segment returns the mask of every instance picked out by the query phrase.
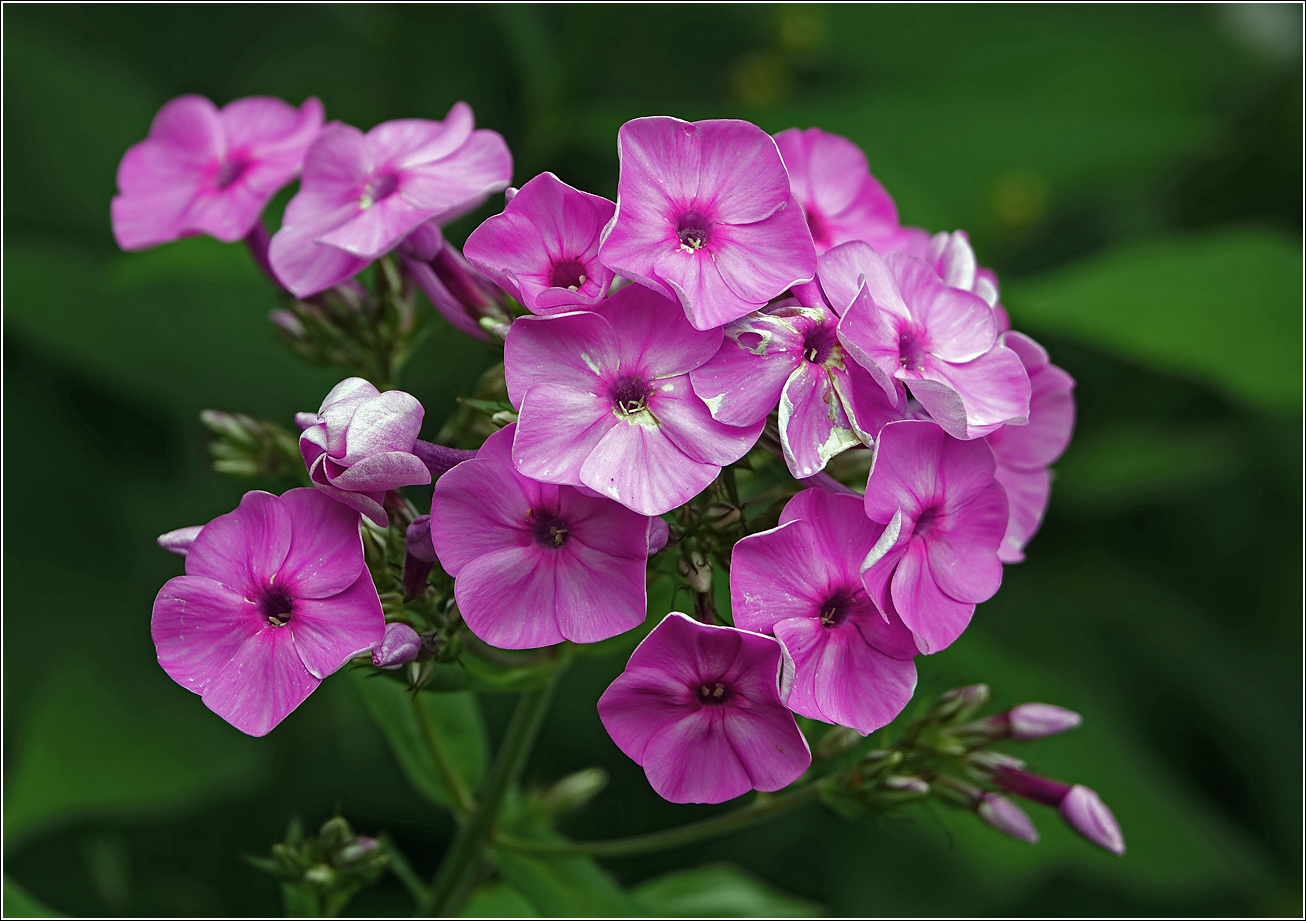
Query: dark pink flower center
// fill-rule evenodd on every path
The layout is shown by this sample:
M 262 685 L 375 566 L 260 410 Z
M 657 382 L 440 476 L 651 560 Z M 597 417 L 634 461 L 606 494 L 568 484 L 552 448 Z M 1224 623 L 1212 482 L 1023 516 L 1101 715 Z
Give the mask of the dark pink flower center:
M 221 191 L 226 189 L 241 178 L 241 177 L 253 163 L 242 154 L 233 154 L 223 160 L 213 180 L 215 188 Z
M 628 416 L 637 414 L 645 410 L 651 389 L 647 384 L 637 377 L 630 377 L 619 381 L 614 389 L 612 396 L 613 402 L 618 412 Z
M 371 178 L 365 185 L 359 200 L 359 206 L 364 210 L 385 199 L 396 190 L 398 182 L 397 176 L 393 173 L 383 173 Z
M 844 587 L 839 589 L 824 601 L 819 610 L 819 617 L 822 625 L 826 627 L 838 626 L 856 606 L 856 597 L 859 590 L 849 587 Z
M 588 280 L 585 271 L 585 266 L 575 259 L 558 262 L 553 264 L 550 279 L 550 286 L 569 289 L 575 291 Z
M 830 326 L 821 326 L 814 330 L 806 337 L 803 347 L 803 354 L 806 361 L 817 365 L 824 364 L 838 345 L 837 336 L 835 328 Z
M 831 236 L 824 220 L 819 213 L 811 209 L 804 208 L 804 215 L 814 242 L 819 246 L 829 244 Z
M 937 526 L 942 515 L 942 509 L 938 506 L 930 506 L 923 510 L 917 517 L 914 525 L 913 536 L 923 538 L 928 537 Z
M 294 599 L 285 588 L 273 585 L 268 587 L 259 598 L 258 603 L 260 612 L 273 626 L 284 626 L 290 621 L 294 606 Z
M 927 342 L 923 331 L 915 327 L 909 327 L 900 332 L 899 348 L 901 366 L 905 369 L 913 371 L 921 371 L 924 367 L 925 358 L 928 352 Z
M 535 542 L 539 545 L 551 549 L 558 549 L 569 539 L 569 529 L 566 523 L 558 516 L 550 512 L 539 510 L 533 510 L 531 514 L 533 521 L 533 534 Z
M 722 705 L 732 696 L 729 688 L 720 681 L 713 682 L 701 684 L 698 689 L 698 696 L 700 704 L 709 705 Z
M 682 248 L 692 252 L 703 249 L 711 240 L 711 222 L 698 211 L 688 211 L 680 216 L 676 226 L 677 236 Z

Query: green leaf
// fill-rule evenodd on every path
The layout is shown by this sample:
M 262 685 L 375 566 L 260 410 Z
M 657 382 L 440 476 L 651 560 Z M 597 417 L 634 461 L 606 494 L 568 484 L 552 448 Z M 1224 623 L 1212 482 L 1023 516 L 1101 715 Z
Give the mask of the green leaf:
M 3 877 L 3 903 L 0 907 L 0 913 L 7 918 L 15 918 L 26 917 L 33 918 L 56 917 L 66 917 L 61 913 L 56 911 L 38 900 L 6 874 Z
M 413 787 L 437 805 L 452 807 L 457 800 L 435 759 L 418 719 L 413 695 L 401 683 L 367 669 L 353 669 L 350 674 L 370 713 L 385 735 L 405 775 Z M 488 758 L 488 740 L 475 695 L 465 691 L 438 693 L 418 692 L 417 701 L 429 720 L 430 728 L 454 773 L 469 791 L 475 790 L 484 774 Z
M 772 888 L 732 864 L 715 864 L 694 869 L 674 872 L 642 883 L 633 890 L 633 895 L 653 916 L 670 917 L 815 917 L 822 913 L 818 905 Z
M 1181 237 L 1159 237 L 1121 247 L 1032 281 L 1008 284 L 1003 295 L 1017 327 L 1072 336 L 1152 367 L 1214 384 L 1242 402 L 1258 408 L 1284 412 L 1299 411 L 1301 404 L 1301 244 L 1269 231 L 1237 230 Z
M 586 916 L 642 916 L 646 913 L 635 899 L 620 887 L 612 876 L 591 857 L 580 855 L 549 857 L 522 854 L 505 849 L 494 851 L 494 858 L 505 881 L 542 915 L 567 917 Z M 565 841 L 561 835 L 540 825 L 525 828 L 510 821 L 506 825 L 518 836 L 529 840 L 548 841 Z
M 460 917 L 485 918 L 534 917 L 540 917 L 527 899 L 510 886 L 502 882 L 497 881 L 480 886 L 473 892 L 460 912 Z
M 8 847 L 31 833 L 79 816 L 133 813 L 194 802 L 216 791 L 237 789 L 250 783 L 259 768 L 259 743 L 214 718 L 196 719 L 192 701 L 174 695 L 177 688 L 166 682 L 166 692 L 157 697 L 125 693 L 88 662 L 75 661 L 58 670 L 34 701 L 5 791 L 4 836 Z

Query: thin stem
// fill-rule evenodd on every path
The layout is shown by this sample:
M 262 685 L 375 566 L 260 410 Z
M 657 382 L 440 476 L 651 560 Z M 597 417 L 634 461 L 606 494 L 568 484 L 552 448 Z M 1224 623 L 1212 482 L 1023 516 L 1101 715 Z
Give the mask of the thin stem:
M 653 833 L 622 838 L 587 841 L 566 841 L 562 842 L 532 841 L 499 834 L 494 840 L 495 846 L 524 853 L 547 855 L 589 854 L 595 856 L 622 856 L 672 848 L 731 832 L 767 818 L 779 812 L 810 801 L 816 797 L 818 790 L 814 783 L 773 796 L 764 794 L 745 807 L 716 817 Z
M 429 896 L 429 892 L 425 883 L 418 875 L 392 838 L 386 833 L 382 833 L 379 837 L 380 844 L 389 858 L 389 869 L 403 884 L 416 904 L 421 906 Z
M 428 748 L 437 767 L 455 799 L 455 817 L 461 824 L 476 805 L 471 793 L 453 768 L 441 743 L 434 731 L 421 697 L 421 692 L 411 694 L 415 714 Z
M 447 916 L 454 910 L 474 876 L 481 859 L 484 843 L 506 795 L 521 773 L 542 723 L 562 669 L 561 664 L 544 686 L 522 693 L 493 764 L 478 794 L 478 802 L 456 834 L 432 884 L 425 908 L 427 913 L 437 916 Z

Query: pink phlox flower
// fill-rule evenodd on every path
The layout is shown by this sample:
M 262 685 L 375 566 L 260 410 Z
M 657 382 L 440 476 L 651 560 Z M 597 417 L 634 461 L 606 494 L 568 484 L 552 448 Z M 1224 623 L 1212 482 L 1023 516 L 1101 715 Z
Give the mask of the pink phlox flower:
M 607 199 L 577 190 L 547 171 L 530 180 L 512 197 L 501 214 L 489 218 L 470 234 L 463 249 L 467 258 L 533 313 L 542 315 L 595 306 L 607 295 L 615 274 L 599 260 L 599 245 L 604 228 L 616 210 L 616 205 Z
M 402 391 L 379 392 L 376 387 L 361 378 L 349 378 L 336 385 L 328 394 L 317 414 L 297 414 L 297 423 L 301 424 L 300 449 L 313 484 L 326 495 L 360 512 L 381 527 L 388 527 L 388 515 L 383 506 L 385 492 L 402 486 L 426 484 L 432 479 L 428 467 L 413 451 L 425 411 L 417 399 Z
M 717 421 L 691 387 L 689 373 L 710 359 L 722 342 L 722 330 L 695 331 L 676 303 L 640 285 L 629 285 L 607 299 L 601 312 L 577 312 L 544 317 L 524 317 L 514 321 L 505 343 L 505 373 L 509 398 L 520 414 L 512 456 L 520 473 L 543 482 L 587 487 L 645 515 L 660 515 L 699 494 L 720 472 L 721 467 L 742 457 L 756 442 L 764 422 L 739 427 Z
M 793 285 L 811 279 L 815 270 L 815 249 L 800 207 L 790 192 L 789 179 L 774 140 L 757 126 L 739 120 L 711 120 L 692 123 L 663 116 L 629 120 L 619 131 L 618 146 L 621 165 L 616 212 L 603 237 L 599 256 L 610 269 L 680 302 L 695 329 L 712 329 L 761 307 Z
M 966 439 L 984 436 L 1005 423 L 1023 424 L 1028 414 L 1029 380 L 1018 355 L 997 341 L 997 325 L 992 310 L 980 297 L 945 284 L 936 272 L 921 259 L 896 252 L 882 257 L 866 243 L 852 242 L 831 249 L 821 256 L 819 278 L 821 287 L 830 304 L 840 313 L 839 340 L 882 386 L 891 401 L 899 398 L 894 380 L 903 382 L 936 422 L 954 437 Z
M 1009 331 L 1002 335 L 1002 342 L 1020 357 L 1030 379 L 1031 393 L 1028 425 L 1004 426 L 985 437 L 997 462 L 996 477 L 1007 492 L 1010 507 L 1008 525 L 999 553 L 1002 562 L 1013 563 L 1024 560 L 1023 549 L 1040 527 L 1049 499 L 1051 478 L 1049 468 L 1062 454 L 1069 442 L 1075 423 L 1074 378 L 1050 362 L 1047 352 L 1033 340 L 1021 333 Z
M 895 251 L 906 248 L 915 238 L 915 228 L 900 228 L 896 206 L 882 185 L 871 173 L 865 156 L 858 146 L 845 138 L 814 128 L 803 130 L 791 128 L 774 136 L 790 179 L 791 189 L 802 208 L 818 254 L 836 245 L 854 240 L 862 240 L 882 251 Z
M 299 109 L 276 98 L 252 97 L 236 100 L 219 110 L 208 98 L 189 94 L 169 101 L 156 114 L 147 139 L 131 147 L 120 162 L 117 175 L 119 193 L 111 202 L 112 230 L 121 249 L 141 249 L 196 234 L 208 234 L 227 243 L 249 235 L 269 200 L 298 174 L 307 150 L 317 137 L 324 121 L 321 101 L 310 97 Z
M 475 635 L 495 646 L 514 649 L 542 647 L 567 640 L 583 643 L 597 642 L 639 626 L 646 614 L 645 574 L 647 558 L 667 541 L 667 524 L 660 519 L 640 515 L 609 499 L 587 495 L 574 488 L 537 482 L 517 472 L 512 463 L 513 424 L 489 437 L 473 460 L 465 461 L 437 479 L 432 500 L 430 536 L 438 559 L 455 581 L 455 597 L 463 619 Z
M 862 583 L 883 611 L 891 606 L 916 637 L 921 652 L 934 653 L 950 645 L 966 628 L 977 604 L 990 598 L 1001 584 L 1002 568 L 997 552 L 1006 528 L 1008 512 L 1006 495 L 995 477 L 993 453 L 983 440 L 963 441 L 953 438 L 931 421 L 903 421 L 888 423 L 879 434 L 865 496 L 865 511 L 870 520 L 886 527 L 884 538 L 863 564 Z
M 390 251 L 413 230 L 429 220 L 441 225 L 475 208 L 491 194 L 506 188 L 511 176 L 512 158 L 502 137 L 492 130 L 474 130 L 472 110 L 464 103 L 456 103 L 443 121 L 404 119 L 382 123 L 365 134 L 355 127 L 337 123 L 327 126 L 306 154 L 299 191 L 287 206 L 282 227 L 273 238 L 268 252 L 272 269 L 287 289 L 299 297 L 310 296 L 354 275 L 372 261 Z
M 1069 785 L 1022 770 L 1002 767 L 994 773 L 992 779 L 1003 790 L 1056 808 L 1067 825 L 1092 843 L 1118 856 L 1122 856 L 1126 849 L 1124 838 L 1117 820 L 1095 791 L 1083 785 Z
M 788 298 L 725 325 L 721 348 L 711 360 L 690 374 L 693 387 L 719 421 L 735 425 L 755 424 L 777 406 L 780 437 L 785 461 L 796 479 L 820 472 L 831 458 L 854 446 L 871 443 L 880 426 L 903 415 L 905 392 L 894 407 L 869 373 L 850 359 L 837 337 L 838 314 L 824 301 L 817 286 L 810 284 L 798 286 L 798 297 Z
M 603 694 L 596 705 L 605 728 L 620 749 L 644 768 L 651 786 L 661 797 L 676 803 L 720 803 L 752 790 L 778 791 L 797 779 L 812 762 L 807 742 L 784 702 L 793 669 L 778 642 L 769 637 L 728 627 L 704 625 L 682 613 L 672 612 L 635 648 L 625 670 Z
M 312 489 L 300 488 L 275 496 L 258 490 L 246 493 L 237 509 L 204 525 L 186 557 L 186 575 L 168 580 L 155 600 L 151 628 L 161 667 L 178 683 L 201 696 L 205 705 L 239 730 L 254 736 L 265 735 L 299 705 L 328 676 L 353 657 L 366 653 L 383 640 L 385 623 L 377 592 L 364 562 L 358 513 Z
M 917 674 L 912 658 L 918 653 L 914 637 L 891 608 L 883 612 L 868 595 L 861 580 L 861 565 L 883 537 L 885 526 L 867 520 L 861 497 L 808 489 L 796 495 L 787 505 L 776 529 L 744 537 L 734 548 L 730 572 L 732 608 L 735 623 L 742 629 L 775 635 L 793 659 L 796 674 L 787 706 L 804 716 L 854 728 L 863 736 L 890 723 L 912 697 Z
M 921 252 L 911 251 L 930 265 L 948 286 L 973 293 L 985 301 L 993 311 L 999 332 L 1010 330 L 1010 322 L 1004 307 L 999 302 L 999 290 L 996 275 L 990 270 L 979 266 L 967 233 L 961 229 L 951 233 L 941 232 L 933 235 Z

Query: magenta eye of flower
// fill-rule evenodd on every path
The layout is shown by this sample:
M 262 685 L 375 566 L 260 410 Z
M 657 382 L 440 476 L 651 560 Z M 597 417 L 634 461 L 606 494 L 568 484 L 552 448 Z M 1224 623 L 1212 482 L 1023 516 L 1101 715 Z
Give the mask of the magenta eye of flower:
M 533 535 L 536 543 L 545 547 L 555 549 L 559 548 L 569 539 L 569 529 L 565 522 L 558 516 L 548 512 L 537 511 L 532 513 L 533 522 Z
M 677 236 L 681 246 L 686 252 L 695 252 L 705 247 L 711 239 L 711 224 L 704 215 L 696 211 L 691 211 L 682 215 L 677 222 Z
M 831 238 L 824 220 L 816 211 L 804 208 L 803 212 L 813 240 L 818 246 L 828 244 Z
M 223 160 L 218 171 L 215 175 L 213 180 L 215 188 L 219 190 L 224 190 L 240 179 L 252 164 L 245 156 L 237 154 Z
M 823 602 L 819 610 L 819 616 L 822 626 L 829 627 L 839 625 L 854 606 L 856 590 L 849 588 L 841 588 Z
M 803 347 L 803 354 L 806 361 L 818 365 L 824 364 L 838 346 L 836 333 L 834 327 L 821 327 L 814 331 L 806 337 Z
M 259 600 L 260 613 L 272 624 L 276 626 L 284 626 L 290 621 L 294 605 L 292 596 L 281 586 L 270 586 L 262 595 Z
M 930 506 L 925 509 L 917 516 L 912 536 L 925 537 L 937 526 L 939 520 L 942 516 L 942 509 L 938 506 Z
M 638 378 L 631 377 L 619 382 L 613 393 L 612 399 L 617 409 L 621 414 L 629 416 L 637 414 L 643 411 L 647 408 L 648 397 L 651 391 L 648 385 Z
M 359 207 L 366 210 L 376 203 L 385 199 L 395 191 L 398 183 L 397 176 L 392 173 L 384 173 L 369 180 L 363 188 L 359 201 Z
M 909 328 L 902 331 L 899 338 L 900 365 L 905 369 L 915 371 L 923 370 L 925 356 L 927 352 L 927 345 L 922 331 L 913 328 Z
M 725 703 L 731 695 L 730 690 L 719 681 L 712 684 L 701 684 L 698 690 L 698 697 L 701 704 L 719 705 Z
M 586 282 L 585 266 L 575 259 L 554 263 L 552 267 L 550 281 L 550 287 L 564 288 L 575 291 Z

